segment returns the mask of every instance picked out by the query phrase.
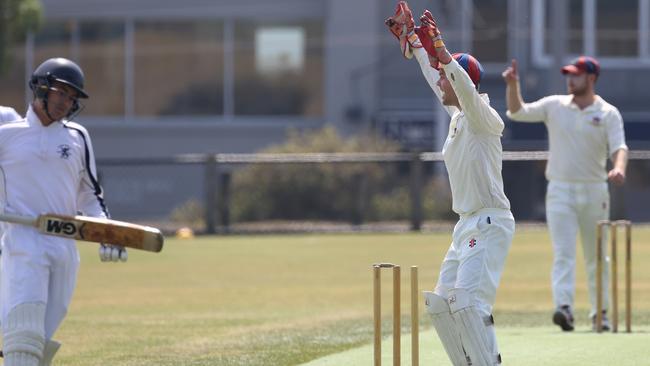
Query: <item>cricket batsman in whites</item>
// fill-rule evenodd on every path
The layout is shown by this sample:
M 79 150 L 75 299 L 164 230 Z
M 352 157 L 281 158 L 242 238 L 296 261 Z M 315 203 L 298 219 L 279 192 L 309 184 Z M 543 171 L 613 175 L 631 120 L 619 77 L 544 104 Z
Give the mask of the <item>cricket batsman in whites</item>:
M 464 53 L 449 54 L 432 14 L 427 9 L 420 19 L 421 25 L 416 28 L 408 5 L 403 1 L 398 3 L 395 15 L 385 22 L 400 42 L 401 50 L 406 59 L 415 56 L 428 83 L 451 117 L 448 134 L 442 152 L 449 176 L 454 210 L 460 218 L 453 231 L 452 242 L 441 265 L 437 284 L 433 292 L 425 292 L 426 306 L 439 337 L 453 365 L 489 366 L 501 364 L 492 314 L 496 292 L 515 229 L 515 222 L 503 189 L 501 139 L 504 123 L 497 112 L 490 106 L 487 95 L 478 93 L 483 70 L 479 62 L 471 55 Z
M 2 210 L 8 214 L 36 216 L 42 213 L 52 213 L 73 216 L 80 212 L 88 216 L 107 218 L 108 213 L 103 200 L 103 192 L 98 182 L 91 140 L 86 129 L 72 120 L 82 107 L 80 99 L 89 97 L 84 88 L 84 75 L 78 64 L 63 58 L 55 58 L 44 61 L 34 72 L 29 82 L 34 97 L 24 119 L 0 126 L 0 169 L 4 176 L 0 200 Z M 51 338 L 65 317 L 75 287 L 80 258 L 74 239 L 44 235 L 33 227 L 8 223 L 2 236 L 2 254 L 0 300 L 4 362 L 4 366 L 49 366 L 60 345 Z M 101 244 L 99 258 L 103 261 L 127 260 L 125 248 Z

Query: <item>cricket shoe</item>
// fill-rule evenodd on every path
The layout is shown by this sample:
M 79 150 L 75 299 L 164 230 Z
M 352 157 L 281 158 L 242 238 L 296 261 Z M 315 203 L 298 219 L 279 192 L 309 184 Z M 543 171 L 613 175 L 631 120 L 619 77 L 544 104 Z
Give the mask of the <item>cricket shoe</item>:
M 608 318 L 607 315 L 606 310 L 603 310 L 602 315 L 602 322 L 601 331 L 610 331 L 611 329 L 610 323 Z M 596 322 L 596 315 L 591 316 L 592 322 L 592 329 L 594 332 L 597 331 Z
M 558 307 L 553 315 L 553 323 L 561 327 L 563 331 L 574 331 L 574 318 L 569 305 L 564 305 L 559 307 Z

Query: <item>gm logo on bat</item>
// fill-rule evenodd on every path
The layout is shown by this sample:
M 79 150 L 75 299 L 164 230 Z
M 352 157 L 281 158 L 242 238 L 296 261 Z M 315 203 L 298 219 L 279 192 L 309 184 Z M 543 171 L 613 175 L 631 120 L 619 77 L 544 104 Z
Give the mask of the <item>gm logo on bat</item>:
M 48 219 L 47 222 L 46 230 L 48 233 L 59 234 L 63 234 L 72 237 L 74 237 L 77 232 L 77 227 L 74 222 L 64 221 L 60 220 Z

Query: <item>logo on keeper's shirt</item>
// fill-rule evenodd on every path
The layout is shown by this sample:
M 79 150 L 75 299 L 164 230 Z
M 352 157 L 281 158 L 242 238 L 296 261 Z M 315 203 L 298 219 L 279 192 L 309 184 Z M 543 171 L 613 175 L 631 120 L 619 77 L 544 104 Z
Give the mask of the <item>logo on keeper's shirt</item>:
M 476 245 L 476 240 L 475 238 L 471 238 L 473 239 L 469 240 L 469 247 L 472 248 Z
M 59 145 L 57 149 L 57 153 L 59 154 L 60 158 L 64 159 L 68 159 L 69 158 L 71 154 L 70 150 L 71 150 L 70 146 L 66 144 L 61 144 L 63 145 Z
M 451 305 L 455 303 L 456 301 L 457 300 L 455 295 L 452 295 L 452 296 L 448 298 L 448 304 Z

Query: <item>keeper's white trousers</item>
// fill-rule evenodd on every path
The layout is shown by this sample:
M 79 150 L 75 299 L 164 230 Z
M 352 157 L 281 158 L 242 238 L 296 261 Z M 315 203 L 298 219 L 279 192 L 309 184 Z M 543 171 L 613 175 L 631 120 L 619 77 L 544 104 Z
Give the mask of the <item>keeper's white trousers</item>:
M 590 317 L 596 314 L 596 239 L 597 221 L 609 219 L 609 206 L 610 202 L 607 182 L 591 183 L 576 183 L 557 181 L 549 181 L 547 188 L 546 201 L 546 216 L 552 242 L 554 257 L 551 276 L 552 280 L 553 299 L 556 306 L 567 305 L 574 307 L 575 289 L 576 245 L 578 229 L 581 237 L 584 261 L 587 274 L 589 298 L 591 306 Z M 603 252 L 605 259 L 603 266 L 603 299 L 604 309 L 608 309 L 609 289 L 609 258 L 606 254 L 607 235 L 604 235 L 603 246 Z
M 1 274 L 0 283 L 0 311 L 2 318 L 2 325 L 6 324 L 7 315 L 15 306 L 25 303 L 36 303 L 40 302 L 46 304 L 45 325 L 45 338 L 50 340 L 65 316 L 75 288 L 79 262 L 79 255 L 74 240 L 43 235 L 39 233 L 33 228 L 16 225 L 6 225 L 7 229 L 2 238 Z
M 514 233 L 515 225 L 514 218 L 509 210 L 497 209 L 483 209 L 472 215 L 461 218 L 455 227 L 452 238 L 453 240 L 442 263 L 437 284 L 434 292 L 444 298 L 448 298 L 448 290 L 452 288 L 459 288 L 466 289 L 474 298 L 476 308 L 483 317 L 491 315 L 497 289 Z

